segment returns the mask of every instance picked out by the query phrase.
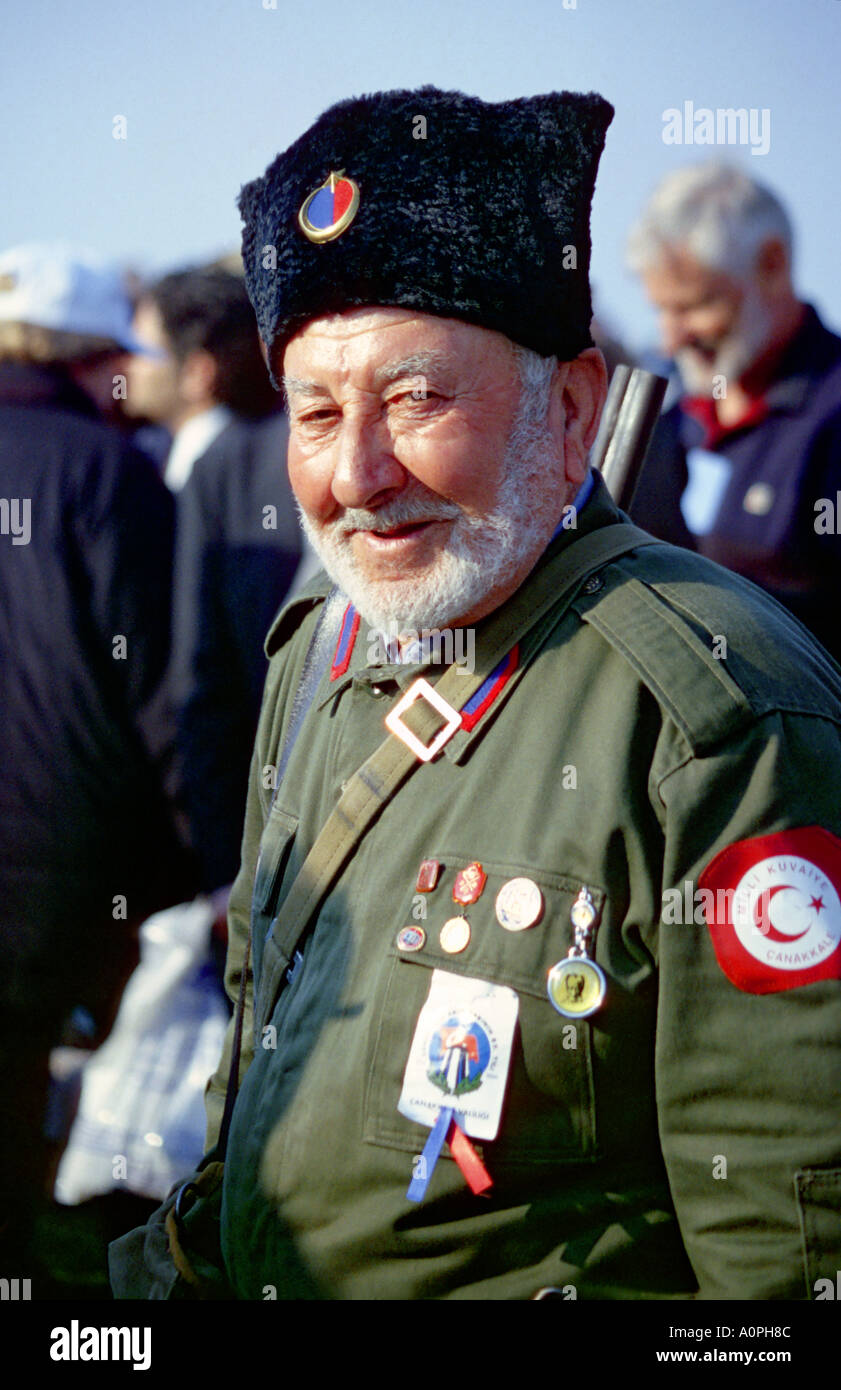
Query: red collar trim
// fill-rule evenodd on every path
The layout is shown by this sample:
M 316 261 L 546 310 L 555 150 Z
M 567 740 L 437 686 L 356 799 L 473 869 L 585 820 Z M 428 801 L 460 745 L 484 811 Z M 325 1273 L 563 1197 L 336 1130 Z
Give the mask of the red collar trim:
M 343 616 L 330 673 L 330 682 L 334 681 L 346 673 L 352 656 L 354 646 L 360 623 L 360 617 L 352 605 L 348 604 Z
M 700 425 L 704 432 L 702 447 L 712 450 L 727 436 L 738 431 L 752 427 L 766 418 L 769 413 L 769 405 L 764 395 L 755 399 L 749 408 L 737 421 L 724 425 L 718 419 L 715 400 L 707 397 L 686 397 L 680 402 L 682 412 L 691 417 Z
M 461 710 L 461 728 L 467 732 L 475 726 L 495 701 L 517 668 L 519 659 L 519 644 L 516 644 L 491 673 L 486 680 Z

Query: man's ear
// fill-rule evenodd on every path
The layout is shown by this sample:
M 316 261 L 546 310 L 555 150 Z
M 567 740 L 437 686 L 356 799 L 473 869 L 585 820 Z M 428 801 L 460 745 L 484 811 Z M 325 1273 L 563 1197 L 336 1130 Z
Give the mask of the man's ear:
M 553 382 L 550 400 L 550 426 L 563 453 L 568 481 L 579 485 L 585 477 L 588 453 L 596 437 L 600 418 L 607 392 L 607 369 L 601 350 L 589 347 L 575 358 L 567 362 L 559 362 Z
M 776 289 L 779 285 L 790 286 L 790 268 L 788 252 L 781 238 L 775 236 L 767 238 L 760 247 L 755 259 L 755 274 L 764 288 Z

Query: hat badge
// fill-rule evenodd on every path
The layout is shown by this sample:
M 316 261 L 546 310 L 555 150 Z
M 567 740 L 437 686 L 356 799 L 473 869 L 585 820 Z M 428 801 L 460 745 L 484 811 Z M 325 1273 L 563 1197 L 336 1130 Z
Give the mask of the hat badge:
M 314 243 L 322 243 L 336 238 L 341 235 L 354 220 L 360 201 L 359 188 L 354 180 L 345 175 L 344 170 L 331 171 L 320 187 L 306 197 L 298 213 L 298 223 L 305 236 Z

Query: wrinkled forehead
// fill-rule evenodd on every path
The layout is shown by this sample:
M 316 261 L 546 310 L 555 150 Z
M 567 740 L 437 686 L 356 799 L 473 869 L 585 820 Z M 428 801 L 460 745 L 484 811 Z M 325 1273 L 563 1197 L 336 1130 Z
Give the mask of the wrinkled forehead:
M 397 307 L 373 306 L 312 318 L 287 344 L 280 364 L 287 395 L 308 390 L 320 376 L 368 375 L 375 387 L 405 376 L 469 374 L 474 365 L 487 370 L 502 371 L 513 376 L 515 344 L 499 333 L 459 320 Z

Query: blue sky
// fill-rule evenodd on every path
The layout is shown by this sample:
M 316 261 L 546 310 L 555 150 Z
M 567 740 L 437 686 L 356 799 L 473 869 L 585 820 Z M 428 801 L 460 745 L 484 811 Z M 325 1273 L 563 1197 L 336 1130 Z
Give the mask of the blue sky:
M 4 14 L 0 74 L 0 139 L 4 192 L 0 209 L 0 246 L 52 237 L 87 244 L 150 273 L 217 255 L 240 241 L 236 192 L 333 101 L 362 92 L 429 82 L 497 100 L 556 89 L 599 90 L 617 107 L 601 166 L 593 215 L 593 274 L 599 310 L 635 346 L 653 338 L 654 320 L 623 261 L 624 234 L 649 190 L 668 169 L 716 151 L 663 143 L 663 112 L 673 107 L 742 107 L 770 112 L 770 149 L 760 156 L 736 145 L 724 150 L 786 199 L 797 231 L 796 284 L 836 329 L 841 328 L 838 57 L 841 52 L 841 0 L 493 0 L 275 0 L 190 0 L 21 0 Z M 116 115 L 126 117 L 126 140 L 112 138 Z

